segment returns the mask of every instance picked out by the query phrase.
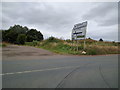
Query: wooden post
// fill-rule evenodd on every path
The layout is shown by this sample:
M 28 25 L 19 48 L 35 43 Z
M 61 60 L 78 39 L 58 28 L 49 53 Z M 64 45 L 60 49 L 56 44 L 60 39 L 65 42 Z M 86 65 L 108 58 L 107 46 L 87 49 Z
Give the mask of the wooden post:
M 77 40 L 77 33 L 76 36 L 76 51 L 78 51 Z M 76 32 L 75 31 L 75 33 L 76 33 Z
M 74 50 L 74 42 L 72 38 L 72 50 Z

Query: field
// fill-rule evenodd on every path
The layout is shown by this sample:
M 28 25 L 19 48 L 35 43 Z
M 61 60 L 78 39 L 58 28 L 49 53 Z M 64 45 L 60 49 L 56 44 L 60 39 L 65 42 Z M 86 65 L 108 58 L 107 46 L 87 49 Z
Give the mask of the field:
M 49 38 L 40 42 L 36 41 L 30 42 L 26 42 L 25 45 L 32 46 L 39 48 L 41 48 L 51 51 L 55 53 L 62 54 L 67 54 L 78 55 L 82 55 L 83 50 L 84 51 L 87 53 L 84 55 L 99 55 L 114 54 L 120 54 L 120 49 L 118 48 L 119 44 L 118 42 L 110 42 L 98 41 L 90 39 L 86 39 L 85 42 L 86 42 L 85 46 L 85 50 L 84 47 L 84 40 L 79 40 L 78 42 L 69 40 L 63 40 L 52 37 Z

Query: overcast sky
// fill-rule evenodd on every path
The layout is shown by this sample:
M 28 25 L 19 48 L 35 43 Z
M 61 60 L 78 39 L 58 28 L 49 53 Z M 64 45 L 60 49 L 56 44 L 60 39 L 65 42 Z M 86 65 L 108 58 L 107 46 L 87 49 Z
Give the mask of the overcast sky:
M 118 41 L 118 3 L 116 2 L 103 2 L 105 3 L 97 2 L 73 2 L 35 2 L 37 3 L 31 2 L 3 2 L 2 5 L 2 27 L 0 27 L 0 29 L 7 29 L 15 24 L 20 24 L 18 25 L 26 26 L 31 29 L 32 28 L 39 30 L 44 36 L 44 38 L 47 38 L 51 36 L 58 37 L 58 38 L 71 39 L 71 34 L 74 24 L 80 23 L 86 21 L 88 21 L 87 32 L 87 37 L 89 37 L 98 40 L 101 38 L 103 38 L 103 40 Z

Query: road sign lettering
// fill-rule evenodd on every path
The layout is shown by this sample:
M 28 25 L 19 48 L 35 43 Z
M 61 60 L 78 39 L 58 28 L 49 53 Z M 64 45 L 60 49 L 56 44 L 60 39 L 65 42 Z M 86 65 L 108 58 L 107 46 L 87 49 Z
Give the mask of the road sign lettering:
M 75 24 L 72 31 L 72 40 L 76 40 L 85 39 L 86 33 L 87 21 L 86 22 Z

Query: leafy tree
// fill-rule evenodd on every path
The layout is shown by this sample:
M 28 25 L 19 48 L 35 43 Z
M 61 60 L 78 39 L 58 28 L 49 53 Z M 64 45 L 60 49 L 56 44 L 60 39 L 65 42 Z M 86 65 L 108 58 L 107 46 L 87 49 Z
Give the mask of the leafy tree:
M 10 31 L 6 32 L 5 36 L 5 40 L 11 43 L 15 43 L 18 35 L 18 33 L 12 30 L 8 30 Z
M 34 40 L 40 41 L 43 40 L 43 36 L 40 31 L 38 31 L 35 29 L 28 29 L 25 25 L 25 27 L 18 25 L 13 25 L 15 26 L 11 26 L 8 30 L 2 30 L 2 41 L 6 41 L 12 43 L 18 43 L 17 37 L 22 34 L 23 34 L 27 37 L 26 38 L 25 40 L 29 42 L 32 42 Z
M 101 39 L 100 37 L 99 41 L 103 41 L 102 37 Z
M 8 41 L 7 36 L 6 38 L 6 34 L 8 33 L 8 30 L 2 30 L 2 41 Z
M 28 42 L 32 42 L 34 39 L 34 37 L 30 35 L 27 35 L 26 38 L 27 43 Z
M 26 41 L 30 42 L 34 40 L 40 41 L 43 40 L 43 36 L 40 31 L 37 31 L 36 29 L 32 29 L 27 32 L 27 36 Z
M 90 37 L 87 39 L 92 39 Z
M 11 30 L 19 34 L 26 34 L 29 29 L 25 26 L 26 27 L 23 27 L 19 25 L 14 25 L 14 26 L 9 28 L 8 30 L 10 30 L 11 32 Z
M 26 35 L 24 34 L 19 34 L 17 38 L 18 45 L 19 44 L 25 44 Z
M 0 30 L 0 43 L 2 40 L 2 30 Z

